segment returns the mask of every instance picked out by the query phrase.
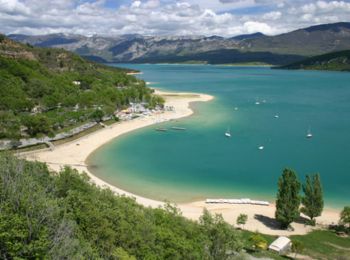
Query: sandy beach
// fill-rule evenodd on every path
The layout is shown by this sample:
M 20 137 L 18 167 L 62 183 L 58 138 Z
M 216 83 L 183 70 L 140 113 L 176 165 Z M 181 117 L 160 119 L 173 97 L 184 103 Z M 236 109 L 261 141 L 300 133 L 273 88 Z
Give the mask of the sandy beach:
M 30 160 L 35 160 L 47 163 L 52 170 L 57 170 L 66 165 L 76 169 L 81 172 L 86 172 L 94 183 L 99 186 L 108 188 L 117 194 L 134 197 L 138 203 L 148 207 L 159 207 L 165 203 L 135 195 L 111 185 L 93 175 L 88 169 L 86 163 L 87 158 L 93 151 L 117 137 L 131 131 L 154 124 L 160 121 L 165 121 L 189 116 L 194 112 L 190 107 L 190 103 L 195 102 L 205 102 L 214 98 L 210 95 L 191 93 L 174 93 L 157 91 L 156 93 L 164 97 L 166 101 L 165 105 L 175 107 L 174 111 L 166 111 L 161 114 L 137 118 L 133 120 L 117 123 L 73 141 L 57 146 L 51 151 L 48 149 L 24 153 L 20 155 Z M 278 226 L 274 219 L 275 205 L 266 206 L 251 205 L 207 204 L 203 201 L 197 202 L 186 203 L 177 205 L 185 217 L 196 220 L 200 217 L 204 208 L 207 208 L 210 212 L 222 214 L 225 220 L 232 224 L 236 224 L 235 222 L 238 215 L 243 213 L 248 215 L 248 220 L 244 228 L 248 230 L 274 235 L 283 235 L 304 234 L 310 231 L 310 227 L 306 226 L 302 223 L 292 223 L 294 231 L 286 231 L 278 229 Z M 337 223 L 339 218 L 339 211 L 330 209 L 325 209 L 321 217 L 317 218 L 317 222 L 321 224 L 326 224 Z

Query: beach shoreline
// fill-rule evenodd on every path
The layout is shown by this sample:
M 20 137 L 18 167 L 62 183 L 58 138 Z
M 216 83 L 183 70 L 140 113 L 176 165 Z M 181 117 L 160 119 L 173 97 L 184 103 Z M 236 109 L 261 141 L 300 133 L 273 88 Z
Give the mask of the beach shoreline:
M 52 170 L 58 171 L 66 165 L 71 167 L 81 172 L 86 172 L 92 182 L 101 187 L 111 189 L 115 194 L 133 197 L 139 203 L 147 207 L 162 207 L 166 203 L 133 194 L 108 183 L 94 175 L 88 168 L 87 162 L 88 158 L 93 152 L 112 140 L 122 135 L 143 127 L 153 125 L 157 123 L 185 117 L 192 115 L 193 111 L 190 106 L 194 102 L 204 102 L 212 100 L 215 97 L 204 94 L 167 92 L 156 90 L 155 94 L 163 96 L 166 101 L 166 106 L 174 107 L 174 111 L 166 111 L 160 114 L 145 117 L 117 123 L 75 140 L 55 147 L 54 151 L 45 150 L 41 150 L 24 153 L 21 156 L 29 160 L 35 160 L 47 163 Z M 272 235 L 285 235 L 306 234 L 312 228 L 301 223 L 293 223 L 294 232 L 288 231 L 280 230 L 274 220 L 274 215 L 275 207 L 273 203 L 268 206 L 264 206 L 244 204 L 235 205 L 229 204 L 206 204 L 205 201 L 196 201 L 194 202 L 182 203 L 177 205 L 184 217 L 194 220 L 198 220 L 205 208 L 214 213 L 222 214 L 225 220 L 232 224 L 236 224 L 235 221 L 239 214 L 243 213 L 248 215 L 248 220 L 245 229 Z M 321 217 L 317 218 L 318 223 L 326 225 L 338 222 L 339 216 L 339 211 L 332 209 L 325 209 Z
M 54 150 L 46 149 L 21 153 L 20 156 L 29 160 L 44 162 L 53 170 L 58 171 L 65 166 L 70 166 L 80 172 L 84 172 L 89 176 L 90 180 L 98 186 L 111 189 L 114 192 L 120 195 L 124 195 L 134 197 L 138 203 L 148 207 L 156 207 L 163 206 L 164 202 L 158 201 L 133 194 L 112 185 L 104 181 L 93 174 L 89 171 L 87 163 L 88 157 L 95 151 L 105 144 L 122 135 L 138 129 L 159 123 L 189 116 L 194 113 L 190 106 L 192 102 L 205 102 L 213 99 L 215 97 L 205 94 L 189 93 L 167 92 L 155 90 L 155 94 L 159 95 L 165 98 L 167 106 L 175 107 L 175 111 L 166 111 L 160 114 L 155 114 L 142 118 L 137 118 L 132 120 L 114 124 L 75 140 L 56 146 Z

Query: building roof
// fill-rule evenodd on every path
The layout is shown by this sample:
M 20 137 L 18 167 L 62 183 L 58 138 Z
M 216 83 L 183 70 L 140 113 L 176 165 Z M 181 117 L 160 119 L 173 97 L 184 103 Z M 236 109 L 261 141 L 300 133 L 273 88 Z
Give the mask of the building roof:
M 286 247 L 290 245 L 291 241 L 289 238 L 282 236 L 280 237 L 279 237 L 274 241 L 273 241 L 269 247 L 269 249 L 280 252 L 281 251 L 285 249 Z

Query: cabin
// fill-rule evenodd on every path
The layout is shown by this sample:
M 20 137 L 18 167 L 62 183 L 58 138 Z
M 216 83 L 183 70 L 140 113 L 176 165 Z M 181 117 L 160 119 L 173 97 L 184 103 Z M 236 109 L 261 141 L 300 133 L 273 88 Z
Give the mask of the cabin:
M 269 249 L 270 250 L 274 251 L 280 254 L 284 254 L 291 249 L 291 244 L 292 244 L 290 239 L 286 237 L 282 236 L 280 236 L 274 241 L 270 244 Z

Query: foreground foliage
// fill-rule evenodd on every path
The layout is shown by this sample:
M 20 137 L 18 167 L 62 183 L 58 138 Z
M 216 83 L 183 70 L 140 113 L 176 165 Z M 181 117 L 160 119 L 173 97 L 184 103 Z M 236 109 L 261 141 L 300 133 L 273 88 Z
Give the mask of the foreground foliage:
M 59 173 L 51 174 L 46 165 L 38 162 L 29 162 L 17 159 L 4 153 L 0 157 L 0 259 L 7 259 L 67 259 L 221 259 L 227 259 L 242 248 L 240 234 L 224 221 L 220 215 L 213 216 L 205 211 L 199 224 L 182 217 L 176 208 L 169 205 L 162 209 L 156 209 L 146 208 L 136 203 L 133 199 L 115 196 L 110 190 L 101 189 L 89 183 L 88 178 L 69 168 L 65 168 Z
M 292 241 L 298 241 L 298 243 L 302 244 L 302 254 L 307 255 L 315 259 L 340 259 L 349 260 L 350 237 L 341 237 L 337 236 L 335 232 L 324 230 L 316 230 L 306 235 L 291 236 Z

